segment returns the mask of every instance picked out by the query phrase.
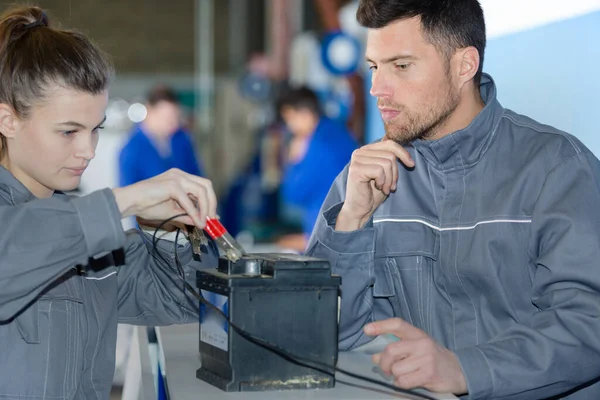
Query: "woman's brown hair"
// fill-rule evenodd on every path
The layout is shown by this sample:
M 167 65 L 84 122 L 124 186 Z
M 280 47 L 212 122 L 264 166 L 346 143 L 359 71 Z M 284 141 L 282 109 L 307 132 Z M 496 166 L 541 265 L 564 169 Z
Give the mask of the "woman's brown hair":
M 32 102 L 44 99 L 46 89 L 53 84 L 85 93 L 98 94 L 107 89 L 113 70 L 110 60 L 95 44 L 81 33 L 53 28 L 45 11 L 37 7 L 20 7 L 6 11 L 0 18 L 0 102 L 9 105 L 20 118 L 27 118 Z M 0 160 L 6 153 L 6 139 L 0 131 Z

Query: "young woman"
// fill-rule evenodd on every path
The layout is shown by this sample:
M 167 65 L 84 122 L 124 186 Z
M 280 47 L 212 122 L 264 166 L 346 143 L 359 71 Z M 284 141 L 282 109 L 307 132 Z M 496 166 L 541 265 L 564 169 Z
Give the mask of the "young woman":
M 181 281 L 156 254 L 149 235 L 139 231 L 123 232 L 120 222 L 122 218 L 135 215 L 151 227 L 177 214 L 186 213 L 178 222 L 203 228 L 206 217 L 216 214 L 216 198 L 209 180 L 174 170 L 124 188 L 102 190 L 83 197 L 71 197 L 61 193 L 76 188 L 85 169 L 92 159 L 105 116 L 111 67 L 101 51 L 82 34 L 50 28 L 45 12 L 35 7 L 10 10 L 0 18 L 0 228 L 0 344 L 0 399 L 108 399 L 113 376 L 117 323 L 157 325 L 197 321 L 197 305 L 181 289 Z M 187 242 L 176 249 L 187 275 L 194 276 L 191 269 L 202 267 L 193 261 L 190 246 Z M 160 250 L 165 260 L 174 260 L 175 243 L 160 240 Z M 215 254 L 209 254 L 202 260 L 214 267 Z

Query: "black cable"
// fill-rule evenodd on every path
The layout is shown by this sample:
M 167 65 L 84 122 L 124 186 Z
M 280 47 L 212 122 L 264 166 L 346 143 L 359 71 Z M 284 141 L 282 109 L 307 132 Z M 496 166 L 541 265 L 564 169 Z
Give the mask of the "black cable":
M 331 371 L 331 369 L 357 379 L 386 388 L 395 392 L 426 400 L 436 400 L 435 398 L 412 390 L 404 389 L 395 386 L 389 383 L 357 374 L 335 366 L 331 366 L 323 362 L 312 360 L 299 356 L 293 354 L 274 344 L 268 342 L 245 331 L 234 324 L 224 312 L 205 299 L 203 297 L 185 278 L 185 274 L 178 258 L 177 249 L 177 240 L 179 233 L 179 228 L 176 235 L 175 246 L 175 268 L 161 255 L 158 246 L 158 242 L 157 235 L 160 229 L 168 223 L 176 218 L 187 215 L 188 214 L 179 214 L 161 222 L 154 232 L 152 242 L 154 250 L 159 258 L 183 281 L 184 285 L 202 304 L 221 315 L 227 322 L 229 326 L 241 336 L 250 341 L 272 352 L 293 363 L 330 375 L 335 375 Z
M 179 275 L 183 282 L 187 282 L 185 280 L 185 272 L 183 268 L 179 259 L 178 251 L 177 250 L 179 234 L 180 234 L 180 230 L 181 229 L 177 228 L 177 232 L 175 236 L 174 247 L 174 252 L 175 264 L 177 268 Z M 185 295 L 186 290 L 186 286 L 184 285 L 182 289 L 182 291 Z
M 169 218 L 161 222 L 156 228 L 153 235 L 152 244 L 154 249 L 162 260 L 168 265 L 170 266 L 170 265 L 162 256 L 158 250 L 157 244 L 158 242 L 157 235 L 160 230 L 168 223 L 177 218 L 188 215 L 186 213 L 182 213 Z
M 175 264 L 179 273 L 180 277 L 185 278 L 185 273 L 182 266 L 180 261 L 179 260 L 178 252 L 177 250 L 179 234 L 180 234 L 180 230 L 178 227 L 176 234 L 174 244 L 174 252 Z

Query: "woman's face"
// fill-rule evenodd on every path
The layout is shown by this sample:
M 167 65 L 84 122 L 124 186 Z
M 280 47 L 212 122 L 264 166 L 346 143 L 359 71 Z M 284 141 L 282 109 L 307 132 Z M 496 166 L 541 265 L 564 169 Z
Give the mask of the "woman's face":
M 55 190 L 66 191 L 76 189 L 79 185 L 82 174 L 95 155 L 95 151 L 98 141 L 98 133 L 105 119 L 105 112 L 108 101 L 108 91 L 96 95 L 80 92 L 56 85 L 49 88 L 43 101 L 32 104 L 28 116 L 22 119 L 14 116 L 12 127 L 6 128 L 6 113 L 0 110 L 0 125 L 7 140 L 8 154 L 1 163 L 37 197 L 50 197 Z

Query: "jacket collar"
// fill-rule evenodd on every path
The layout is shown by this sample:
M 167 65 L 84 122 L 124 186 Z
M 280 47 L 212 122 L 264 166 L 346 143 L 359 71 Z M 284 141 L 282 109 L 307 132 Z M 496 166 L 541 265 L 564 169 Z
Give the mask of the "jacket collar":
M 4 167 L 0 166 L 0 196 L 3 197 L 12 204 L 15 205 L 21 204 L 35 199 L 35 196 L 18 180 L 7 170 Z
M 490 75 L 483 74 L 480 86 L 481 96 L 486 105 L 483 109 L 467 127 L 437 140 L 416 140 L 411 143 L 422 156 L 436 169 L 443 171 L 449 171 L 468 167 L 478 162 L 484 154 L 496 133 L 497 128 L 504 112 L 503 108 L 496 98 L 496 86 Z

